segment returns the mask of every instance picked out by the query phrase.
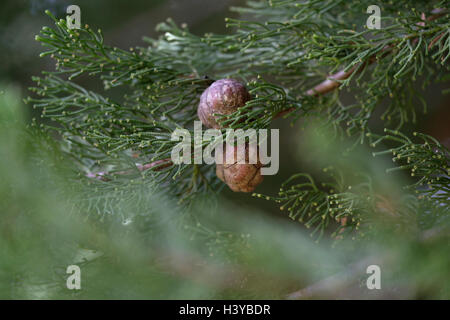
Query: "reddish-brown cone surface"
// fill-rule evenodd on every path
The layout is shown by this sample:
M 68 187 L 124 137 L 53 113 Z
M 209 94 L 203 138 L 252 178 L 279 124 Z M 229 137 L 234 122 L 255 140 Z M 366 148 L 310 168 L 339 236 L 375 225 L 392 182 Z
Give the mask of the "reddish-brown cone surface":
M 238 154 L 237 150 L 238 148 L 227 144 L 224 150 L 224 159 L 223 164 L 216 164 L 216 173 L 220 180 L 224 182 L 235 192 L 251 192 L 263 181 L 263 177 L 261 174 L 261 170 L 262 165 L 259 161 L 257 151 L 258 150 L 256 146 L 246 144 L 245 149 L 245 163 L 242 164 L 237 162 L 243 159 L 243 155 Z M 255 154 L 255 159 L 257 159 L 257 163 L 249 163 L 250 154 Z
M 250 95 L 245 86 L 238 81 L 233 79 L 221 79 L 213 83 L 202 93 L 198 109 L 198 115 L 203 124 L 207 127 L 211 128 L 220 129 L 221 127 L 217 121 L 215 114 L 226 115 L 232 114 L 234 112 L 240 107 L 244 106 L 247 101 L 250 100 Z

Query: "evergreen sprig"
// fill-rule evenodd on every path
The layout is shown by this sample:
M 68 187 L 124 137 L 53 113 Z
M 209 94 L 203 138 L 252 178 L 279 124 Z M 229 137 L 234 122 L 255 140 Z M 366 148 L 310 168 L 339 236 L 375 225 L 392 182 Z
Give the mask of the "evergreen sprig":
M 397 131 L 386 129 L 387 134 L 381 137 L 371 145 L 375 147 L 379 143 L 383 141 L 390 140 L 399 145 L 388 150 L 373 153 L 374 156 L 385 154 L 392 154 L 392 161 L 398 164 L 398 166 L 388 169 L 388 173 L 398 170 L 406 170 L 410 172 L 411 177 L 415 177 L 415 182 L 407 186 L 410 189 L 419 194 L 420 198 L 426 197 L 435 199 L 445 206 L 449 206 L 450 202 L 450 177 L 450 154 L 448 149 L 431 136 L 420 133 L 414 132 L 414 135 L 422 140 L 422 143 L 415 143 L 405 135 Z
M 250 1 L 247 8 L 232 8 L 239 13 L 252 16 L 253 20 L 226 19 L 227 25 L 235 30 L 229 35 L 206 34 L 202 36 L 193 35 L 185 26 L 179 27 L 170 19 L 157 27 L 164 34 L 158 39 L 145 38 L 149 47 L 126 50 L 106 45 L 101 30 L 95 31 L 87 25 L 78 30 L 68 29 L 65 21 L 54 18 L 55 28 L 44 27 L 36 39 L 49 49 L 40 55 L 56 59 L 56 70 L 34 78 L 38 86 L 31 89 L 38 96 L 27 99 L 52 122 L 51 127 L 61 134 L 65 153 L 77 162 L 83 173 L 102 178 L 95 182 L 104 185 L 113 181 L 124 182 L 152 177 L 160 190 L 168 190 L 181 199 L 188 199 L 194 194 L 216 192 L 221 185 L 214 175 L 214 167 L 206 165 L 163 165 L 175 143 L 169 139 L 175 128 L 192 129 L 200 94 L 215 78 L 234 77 L 246 82 L 253 99 L 232 115 L 220 120 L 233 128 L 268 128 L 277 117 L 284 116 L 293 120 L 314 117 L 325 118 L 338 135 L 345 134 L 355 139 L 356 143 L 372 142 L 379 137 L 371 131 L 370 122 L 381 108 L 385 110 L 381 117 L 387 127 L 398 129 L 405 123 L 416 119 L 416 112 L 412 97 L 417 96 L 413 84 L 418 76 L 425 75 L 424 85 L 444 79 L 448 71 L 447 61 L 450 54 L 450 27 L 446 1 L 414 1 L 407 3 L 390 1 L 383 5 L 383 29 L 365 30 L 365 10 L 370 3 L 364 0 L 357 4 L 332 0 L 302 2 L 287 0 L 283 1 Z M 321 234 L 328 223 L 326 212 L 332 212 L 342 196 L 343 203 L 358 203 L 347 193 L 332 196 L 315 188 L 312 183 L 282 193 L 277 201 L 295 203 L 306 215 L 316 202 L 315 214 L 306 222 L 310 227 L 316 222 Z M 424 150 L 407 166 L 437 193 L 447 187 L 448 180 L 428 168 L 438 165 L 431 153 Z M 355 96 L 357 102 L 347 105 L 341 103 L 339 93 L 318 97 L 336 88 L 348 88 Z M 103 90 L 91 91 L 77 84 L 77 77 L 95 78 L 103 84 Z M 403 158 L 414 147 L 408 139 L 395 153 Z M 337 210 L 330 218 L 341 218 Z M 388 134 L 379 139 L 390 139 Z M 161 165 L 151 165 L 160 160 Z

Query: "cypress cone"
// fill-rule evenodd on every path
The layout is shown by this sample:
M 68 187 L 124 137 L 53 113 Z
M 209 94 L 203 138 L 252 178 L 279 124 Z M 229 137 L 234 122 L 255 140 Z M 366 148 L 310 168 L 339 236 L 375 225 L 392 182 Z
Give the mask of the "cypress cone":
M 203 125 L 209 128 L 221 129 L 221 127 L 217 121 L 217 117 L 213 114 L 227 115 L 231 114 L 241 107 L 245 105 L 245 103 L 251 99 L 250 95 L 245 86 L 235 79 L 221 79 L 213 83 L 202 93 L 198 109 L 198 115 Z
M 216 173 L 220 180 L 224 182 L 235 192 L 251 192 L 263 181 L 263 177 L 261 174 L 261 170 L 262 165 L 259 160 L 258 155 L 258 146 L 246 144 L 245 147 L 245 155 L 238 154 L 238 147 L 226 144 L 224 148 L 224 159 L 223 164 L 216 164 Z M 257 163 L 250 163 L 250 154 L 254 154 L 255 158 L 257 159 Z M 245 157 L 245 163 L 237 163 L 242 161 Z

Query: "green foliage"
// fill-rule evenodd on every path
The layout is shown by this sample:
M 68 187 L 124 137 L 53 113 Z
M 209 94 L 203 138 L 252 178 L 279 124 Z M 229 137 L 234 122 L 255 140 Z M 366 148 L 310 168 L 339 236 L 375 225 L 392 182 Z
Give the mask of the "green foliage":
M 56 59 L 56 72 L 44 72 L 44 78 L 34 78 L 39 86 L 31 89 L 41 97 L 28 100 L 42 110 L 42 115 L 54 122 L 63 139 L 65 152 L 77 161 L 83 172 L 108 172 L 119 185 L 151 180 L 155 190 L 166 190 L 182 199 L 190 199 L 193 195 L 216 192 L 220 186 L 211 166 L 184 165 L 140 172 L 138 164 L 167 159 L 175 143 L 169 139 L 175 128 L 192 128 L 199 96 L 211 80 L 203 76 L 220 77 L 233 76 L 245 80 L 254 99 L 230 117 L 222 117 L 223 123 L 235 128 L 267 128 L 280 111 L 287 111 L 293 119 L 312 117 L 324 118 L 338 136 L 345 133 L 362 144 L 368 137 L 371 142 L 377 135 L 371 132 L 369 122 L 386 97 L 391 98 L 380 118 L 388 125 L 393 124 L 398 129 L 407 121 L 416 119 L 415 107 L 412 101 L 416 76 L 426 72 L 425 86 L 438 71 L 432 66 L 437 63 L 441 74 L 446 74 L 450 43 L 448 13 L 432 15 L 433 6 L 419 1 L 404 8 L 392 2 L 383 7 L 383 29 L 356 31 L 356 25 L 365 25 L 361 11 L 367 4 L 350 5 L 340 1 L 311 1 L 303 4 L 293 1 L 249 2 L 249 7 L 233 10 L 256 16 L 254 21 L 227 19 L 228 26 L 237 28 L 235 34 L 195 36 L 185 27 L 179 28 L 171 19 L 157 27 L 164 35 L 157 40 L 146 38 L 149 46 L 145 48 L 131 48 L 127 51 L 106 45 L 100 29 L 96 33 L 87 25 L 79 30 L 67 29 L 65 21 L 54 18 L 56 29 L 44 27 L 37 39 L 50 49 L 40 55 Z M 351 90 L 356 98 L 356 104 L 344 105 L 337 94 L 318 99 L 304 94 L 312 85 L 324 79 L 324 72 L 333 72 L 339 68 L 356 70 L 342 81 L 341 88 L 356 83 Z M 322 233 L 329 222 L 321 209 L 332 213 L 328 196 L 312 194 L 305 198 L 302 191 L 289 190 L 283 199 L 299 207 L 300 221 L 312 205 L 317 204 L 317 213 L 305 225 L 318 221 Z M 409 165 L 423 178 L 418 182 L 443 181 L 436 187 L 435 192 L 447 187 L 447 177 L 434 177 L 437 173 L 429 170 L 427 160 L 422 158 Z M 98 93 L 79 87 L 73 79 L 85 75 L 98 78 L 103 82 L 104 92 Z M 114 100 L 106 96 L 107 90 L 126 87 L 125 95 Z M 396 154 L 400 157 L 413 147 L 408 139 Z M 433 163 L 434 170 L 447 172 L 448 163 Z M 347 27 L 345 21 L 356 21 L 352 30 Z M 447 160 L 448 152 L 441 150 L 440 156 Z M 445 3 L 435 3 L 434 8 L 443 8 Z M 425 24 L 420 12 L 427 12 Z M 377 143 L 390 137 L 382 136 Z M 340 214 L 330 218 L 340 219 Z
M 152 187 L 143 185 L 108 184 L 107 188 L 97 188 L 95 179 L 90 185 L 84 180 L 72 180 L 73 175 L 52 140 L 37 130 L 24 128 L 18 94 L 13 88 L 6 88 L 6 94 L 0 96 L 0 106 L 10 106 L 0 108 L 0 204 L 2 215 L 0 226 L 0 284 L 0 297 L 7 299 L 218 299 L 262 298 L 271 299 L 285 298 L 287 294 L 330 276 L 349 271 L 347 264 L 372 256 L 370 262 L 381 266 L 383 271 L 383 292 L 412 298 L 423 297 L 445 299 L 449 298 L 448 275 L 448 238 L 431 234 L 423 237 L 411 237 L 397 229 L 389 231 L 384 223 L 377 226 L 377 236 L 356 249 L 355 244 L 345 239 L 334 249 L 326 241 L 315 245 L 293 225 L 258 213 L 257 219 L 244 208 L 232 204 L 222 199 L 220 206 L 213 208 L 211 202 L 199 203 L 194 207 L 182 209 L 159 194 L 152 196 Z M 328 291 L 313 291 L 304 298 L 349 298 L 356 289 L 357 298 L 383 298 L 368 290 L 357 281 L 366 277 L 364 266 L 351 275 L 355 283 L 337 287 L 330 286 Z M 66 267 L 74 264 L 81 268 L 81 291 L 66 289 Z M 437 214 L 422 218 L 424 231 L 443 225 L 442 220 L 433 221 Z M 409 292 L 403 292 L 406 284 Z M 432 204 L 426 209 L 433 210 Z
M 355 25 L 365 25 L 361 9 L 367 4 L 350 5 L 334 1 L 315 1 L 300 3 L 293 1 L 249 2 L 249 7 L 233 10 L 256 16 L 256 21 L 227 19 L 228 26 L 237 28 L 234 34 L 197 36 L 169 20 L 157 27 L 165 35 L 157 40 L 146 38 L 149 46 L 145 48 L 131 48 L 127 51 L 106 45 L 101 30 L 95 32 L 87 25 L 79 30 L 67 29 L 65 21 L 54 18 L 56 29 L 44 27 L 37 39 L 50 49 L 40 55 L 56 59 L 56 72 L 44 72 L 44 77 L 34 79 L 39 86 L 31 89 L 41 97 L 28 100 L 42 110 L 42 115 L 54 122 L 64 141 L 64 151 L 77 161 L 83 172 L 108 172 L 117 185 L 129 185 L 138 180 L 145 184 L 150 180 L 157 190 L 165 189 L 182 199 L 190 199 L 193 195 L 216 192 L 220 186 L 211 166 L 184 165 L 140 172 L 138 164 L 167 159 L 174 144 L 169 138 L 175 128 L 192 128 L 199 95 L 212 81 L 204 75 L 215 77 L 234 76 L 245 80 L 254 99 L 230 117 L 222 117 L 223 123 L 236 128 L 267 128 L 280 111 L 289 110 L 292 118 L 328 117 L 328 124 L 339 136 L 343 131 L 361 143 L 376 136 L 370 132 L 369 122 L 385 97 L 392 97 L 381 117 L 387 124 L 394 123 L 397 128 L 411 119 L 415 122 L 416 114 L 412 101 L 415 76 L 427 72 L 425 86 L 436 72 L 433 63 L 439 63 L 442 75 L 448 68 L 449 24 L 446 18 L 429 19 L 424 23 L 420 12 L 430 12 L 431 4 L 416 3 L 406 10 L 392 2 L 383 7 L 383 29 L 356 31 Z M 343 105 L 338 94 L 317 99 L 303 95 L 313 84 L 323 80 L 323 72 L 333 72 L 339 68 L 357 70 L 341 83 L 343 88 L 356 81 L 352 90 L 357 100 L 355 104 Z M 300 207 L 302 221 L 309 207 L 317 204 L 317 213 L 307 224 L 320 220 L 321 234 L 328 222 L 320 208 L 332 213 L 327 195 L 308 197 L 291 189 L 285 199 Z M 97 93 L 80 87 L 73 80 L 83 75 L 99 78 L 103 83 L 105 93 Z M 425 159 L 417 160 L 410 166 L 423 177 L 421 181 L 430 182 L 436 173 L 429 170 Z M 106 91 L 124 86 L 127 91 L 117 100 L 105 96 Z M 447 177 L 436 177 L 442 181 L 435 191 L 447 186 Z M 445 163 L 434 163 L 433 168 L 446 172 Z M 352 31 L 346 26 L 345 21 L 356 21 Z M 400 149 L 407 150 L 414 147 L 407 141 Z M 376 64 L 369 76 L 365 74 L 375 60 Z M 441 151 L 440 157 L 447 159 L 448 152 Z M 443 3 L 436 3 L 434 7 L 444 7 Z M 389 138 L 382 136 L 378 142 Z
M 400 165 L 387 171 L 391 172 L 397 170 L 409 170 L 412 177 L 416 178 L 416 182 L 407 187 L 420 194 L 420 197 L 430 197 L 438 200 L 444 205 L 448 206 L 450 198 L 449 188 L 450 182 L 449 176 L 450 172 L 450 167 L 449 150 L 435 139 L 433 137 L 415 132 L 413 135 L 419 137 L 423 143 L 414 143 L 406 136 L 397 131 L 385 130 L 389 134 L 382 137 L 372 144 L 374 146 L 384 140 L 392 140 L 402 145 L 383 152 L 375 152 L 374 155 L 378 155 L 388 153 L 392 153 L 392 161 Z
M 280 204 L 280 211 L 287 211 L 290 218 L 305 224 L 306 228 L 312 228 L 311 236 L 319 239 L 331 229 L 333 238 L 338 239 L 348 236 L 355 239 L 378 237 L 378 224 L 393 225 L 395 230 L 406 230 L 418 236 L 426 229 L 449 225 L 450 214 L 448 186 L 449 150 L 431 137 L 417 133 L 413 134 L 422 138 L 424 143 L 420 144 L 413 143 L 409 138 L 399 132 L 386 129 L 387 134 L 379 137 L 372 145 L 372 148 L 384 141 L 392 141 L 397 145 L 388 150 L 373 152 L 374 157 L 393 153 L 393 161 L 399 165 L 389 169 L 386 164 L 381 163 L 374 166 L 363 165 L 369 162 L 366 148 L 350 148 L 345 155 L 336 151 L 348 149 L 344 143 L 338 143 L 329 133 L 317 132 L 317 128 L 306 133 L 306 139 L 311 140 L 310 145 L 304 146 L 304 152 L 311 154 L 316 160 L 310 171 L 316 172 L 322 170 L 317 179 L 306 173 L 295 174 L 283 183 L 277 196 L 267 196 L 255 193 L 254 196 L 274 201 Z M 416 181 L 391 176 L 395 171 L 409 170 Z M 424 221 L 428 221 L 425 228 Z
M 242 208 L 225 202 L 211 216 L 212 202 L 205 201 L 190 208 L 180 208 L 162 194 L 152 194 L 152 187 L 144 184 L 128 185 L 119 183 L 99 188 L 94 181 L 90 186 L 85 180 L 74 180 L 70 167 L 61 159 L 62 155 L 50 137 L 41 134 L 39 130 L 25 128 L 22 115 L 24 109 L 14 88 L 6 88 L 0 97 L 0 207 L 2 214 L 0 226 L 0 250 L 2 254 L 0 261 L 0 298 L 5 299 L 134 299 L 151 298 L 155 299 L 242 298 L 281 298 L 289 291 L 293 281 L 307 283 L 308 277 L 319 278 L 342 267 L 343 260 L 337 253 L 315 250 L 314 263 L 306 264 L 298 258 L 298 254 L 305 254 L 313 250 L 310 243 L 294 227 L 262 217 L 255 222 Z M 81 291 L 66 289 L 67 266 L 74 264 L 81 268 Z M 326 265 L 333 264 L 333 269 L 317 271 L 316 264 Z M 267 234 L 271 234 L 271 244 L 267 243 Z
M 71 297 L 62 282 L 64 265 L 82 263 L 89 277 L 88 289 L 74 296 L 82 298 L 180 298 L 235 298 L 239 297 L 280 298 L 291 290 L 293 281 L 300 287 L 344 269 L 347 264 L 370 253 L 380 257 L 377 263 L 384 263 L 384 253 L 391 252 L 396 267 L 386 275 L 394 284 L 414 281 L 416 297 L 426 292 L 430 297 L 448 298 L 448 275 L 444 272 L 448 263 L 449 189 L 449 151 L 432 137 L 418 133 L 412 138 L 398 131 L 408 122 L 417 122 L 417 99 L 426 112 L 426 102 L 413 84 L 420 77 L 424 87 L 448 79 L 450 44 L 448 11 L 433 15 L 433 8 L 448 8 L 448 1 L 390 1 L 383 3 L 382 29 L 365 30 L 366 10 L 371 1 L 250 1 L 247 8 L 231 8 L 250 20 L 226 19 L 232 34 L 198 36 L 168 20 L 157 27 L 163 33 L 159 39 L 144 38 L 148 46 L 124 50 L 106 44 L 101 31 L 95 31 L 87 25 L 77 31 L 68 29 L 65 22 L 50 15 L 56 24 L 54 28 L 44 27 L 36 39 L 48 48 L 40 56 L 55 59 L 57 68 L 34 78 L 33 96 L 25 100 L 40 110 L 45 125 L 34 119 L 30 131 L 40 139 L 7 139 L 15 130 L 4 130 L 2 137 L 2 166 L 6 178 L 0 185 L 6 196 L 7 225 L 1 243 L 7 258 L 1 260 L 2 279 L 26 279 L 19 284 L 33 284 L 33 259 L 40 260 L 39 285 L 49 285 L 44 289 L 23 288 L 12 282 L 6 297 L 27 297 L 33 290 L 45 293 L 44 297 Z M 143 165 L 168 159 L 175 142 L 170 139 L 175 128 L 186 128 L 192 131 L 200 95 L 213 80 L 231 76 L 246 83 L 253 99 L 235 113 L 220 120 L 233 128 L 267 128 L 282 114 L 293 122 L 298 120 L 306 126 L 313 124 L 316 135 L 303 153 L 317 154 L 315 164 L 304 173 L 295 174 L 282 184 L 277 196 L 254 195 L 279 203 L 282 211 L 312 230 L 311 235 L 317 240 L 327 235 L 340 240 L 339 250 L 330 250 L 329 243 L 314 245 L 297 233 L 297 225 L 245 218 L 246 210 L 215 199 L 223 185 L 216 177 L 214 165 L 159 165 L 143 171 Z M 340 82 L 355 98 L 354 103 L 344 103 L 339 91 L 317 97 L 307 91 L 339 70 L 353 72 Z M 61 247 L 44 260 L 45 249 L 61 242 L 66 251 L 60 256 Z M 435 263 L 413 267 L 425 252 Z M 388 169 L 383 158 L 390 153 L 397 167 Z M 81 87 L 79 79 L 95 79 L 91 89 Z M 18 230 L 31 235 L 18 248 Z M 377 132 L 376 120 L 380 116 L 386 132 Z M 44 194 L 33 197 L 33 191 L 46 185 Z M 366 145 L 379 148 L 373 158 Z M 408 169 L 411 176 L 393 176 Z M 16 117 L 14 113 L 2 112 L 1 117 Z M 47 234 L 36 243 L 31 241 L 40 234 Z M 26 266 L 20 270 L 13 269 L 20 262 Z M 196 283 L 203 277 L 212 284 Z M 36 162 L 16 159 L 41 159 Z M 357 249 L 352 239 L 360 241 Z

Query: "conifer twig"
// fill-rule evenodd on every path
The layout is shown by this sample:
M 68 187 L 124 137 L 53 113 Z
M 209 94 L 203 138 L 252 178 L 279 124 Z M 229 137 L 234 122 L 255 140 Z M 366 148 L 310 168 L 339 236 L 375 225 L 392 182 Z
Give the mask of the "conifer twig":
M 373 63 L 377 60 L 375 56 L 371 56 L 369 59 L 352 67 L 347 71 L 344 69 L 330 76 L 322 82 L 306 92 L 306 96 L 316 96 L 323 95 L 334 90 L 340 86 L 340 81 L 348 79 L 354 72 L 359 72 L 369 65 Z M 160 170 L 170 166 L 173 164 L 169 159 L 164 159 L 137 166 L 140 172 L 159 166 L 153 170 Z M 436 19 L 447 13 L 447 9 L 443 8 L 436 8 L 431 11 L 432 15 L 427 18 L 423 12 L 421 16 L 423 21 L 431 21 Z M 102 180 L 106 179 L 107 172 L 101 172 L 97 173 L 92 173 L 87 175 L 88 177 L 95 178 Z M 295 106 L 277 113 L 274 117 L 274 119 L 278 118 L 290 113 L 295 110 Z M 383 54 L 379 57 L 384 57 L 390 54 L 393 46 L 391 45 L 382 49 Z M 430 42 L 429 49 L 444 35 L 442 33 L 436 37 Z M 126 174 L 130 172 L 124 171 L 122 172 L 118 172 L 115 174 Z M 418 26 L 425 26 L 425 22 L 419 22 Z M 165 162 L 167 164 L 160 165 Z
M 168 159 L 163 159 L 152 162 L 145 164 L 136 164 L 137 169 L 140 171 L 144 171 L 152 168 L 156 171 L 159 171 L 172 165 L 173 164 L 170 158 L 166 158 Z M 93 178 L 104 181 L 108 181 L 107 175 L 109 175 L 109 173 L 105 171 L 101 171 L 103 172 L 92 173 L 88 173 L 86 176 L 90 178 Z M 133 172 L 130 170 L 126 171 L 121 171 L 114 173 L 116 174 L 123 175 L 130 174 Z
M 345 80 L 351 76 L 355 71 L 358 72 L 363 70 L 367 66 L 373 63 L 377 60 L 375 56 L 371 56 L 369 59 L 359 64 L 354 66 L 346 71 L 342 70 L 330 76 L 325 80 L 311 89 L 306 92 L 306 96 L 317 96 L 322 95 L 334 90 L 340 86 L 340 81 Z M 442 8 L 437 8 L 431 11 L 432 15 L 427 18 L 426 19 L 425 14 L 421 14 L 422 19 L 426 21 L 431 21 L 436 19 L 440 17 L 446 13 L 448 9 Z M 284 110 L 276 114 L 274 118 L 278 118 L 283 116 L 295 110 L 295 108 L 294 107 Z M 387 56 L 391 51 L 394 46 L 390 45 L 382 49 L 383 54 L 381 57 Z M 441 38 L 444 34 L 440 34 L 431 41 L 430 46 L 431 46 Z M 421 22 L 417 24 L 420 26 L 425 26 L 425 22 Z M 416 41 L 418 39 L 413 39 Z

